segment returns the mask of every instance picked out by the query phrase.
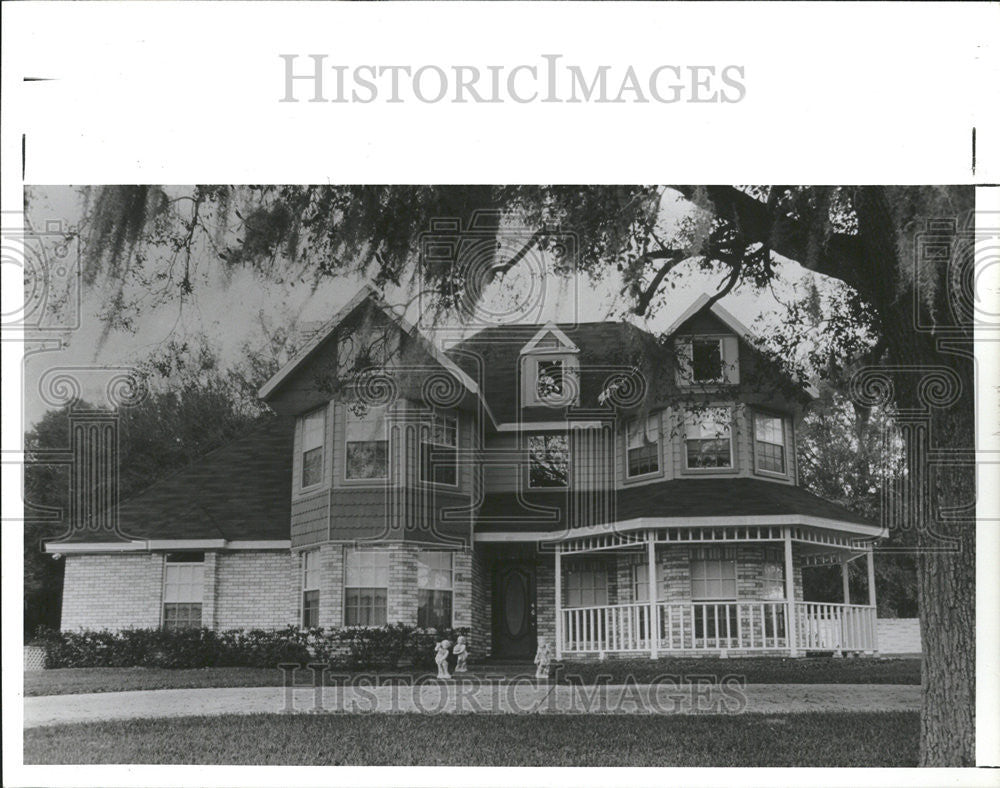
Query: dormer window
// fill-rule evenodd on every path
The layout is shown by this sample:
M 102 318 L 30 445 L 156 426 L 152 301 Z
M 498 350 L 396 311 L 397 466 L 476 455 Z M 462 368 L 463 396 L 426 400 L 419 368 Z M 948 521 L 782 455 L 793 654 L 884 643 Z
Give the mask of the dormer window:
M 692 340 L 692 367 L 693 379 L 695 383 L 710 383 L 723 382 L 723 351 L 721 338 L 702 338 Z
M 740 380 L 739 375 L 739 343 L 737 337 L 725 335 L 704 335 L 679 339 L 676 344 L 678 367 L 677 383 L 681 386 L 727 384 L 738 384 Z
M 521 358 L 522 404 L 527 407 L 561 407 L 578 403 L 579 359 L 579 349 L 556 324 L 548 324 L 538 331 L 534 336 L 520 351 Z

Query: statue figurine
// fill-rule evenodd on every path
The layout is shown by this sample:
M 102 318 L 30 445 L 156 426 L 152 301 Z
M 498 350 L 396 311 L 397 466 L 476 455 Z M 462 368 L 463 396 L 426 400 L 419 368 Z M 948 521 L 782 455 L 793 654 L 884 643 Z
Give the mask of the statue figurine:
M 452 645 L 450 641 L 446 639 L 437 643 L 435 649 L 435 659 L 438 669 L 437 679 L 450 679 L 451 677 L 448 671 L 447 659 Z
M 457 663 L 455 669 L 455 673 L 463 673 L 468 671 L 466 665 L 469 652 L 466 644 L 466 640 L 464 636 L 458 636 L 452 653 L 457 657 Z
M 537 667 L 536 674 L 536 678 L 549 678 L 549 672 L 551 660 L 551 653 L 549 643 L 544 639 L 539 639 L 538 648 L 534 661 Z

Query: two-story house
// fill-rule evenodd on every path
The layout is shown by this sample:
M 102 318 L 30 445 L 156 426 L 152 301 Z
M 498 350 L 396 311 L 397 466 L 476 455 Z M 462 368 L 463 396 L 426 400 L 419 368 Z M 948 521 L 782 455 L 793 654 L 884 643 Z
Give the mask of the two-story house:
M 259 391 L 278 419 L 120 504 L 120 539 L 81 534 L 46 546 L 66 558 L 63 629 L 140 626 L 271 627 L 286 626 L 374 626 L 398 622 L 437 628 L 469 628 L 474 657 L 525 658 L 546 638 L 558 655 L 799 654 L 815 650 L 876 651 L 872 546 L 883 529 L 797 486 L 796 431 L 811 394 L 787 379 L 753 347 L 748 330 L 719 305 L 699 298 L 661 339 L 625 322 L 495 326 L 461 339 L 434 344 L 365 288 Z M 842 566 L 844 598 L 838 604 L 804 601 L 801 573 L 830 562 Z M 847 580 L 848 563 L 860 558 L 868 563 L 870 598 L 852 605 Z

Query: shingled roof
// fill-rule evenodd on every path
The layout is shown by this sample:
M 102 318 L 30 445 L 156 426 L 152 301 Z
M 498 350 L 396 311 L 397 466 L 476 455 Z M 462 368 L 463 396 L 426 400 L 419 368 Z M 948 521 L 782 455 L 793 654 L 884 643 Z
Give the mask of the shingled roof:
M 710 479 L 679 479 L 625 488 L 614 492 L 615 520 L 621 522 L 639 518 L 685 518 L 755 516 L 798 516 L 833 520 L 878 528 L 877 524 L 840 505 L 826 500 L 800 487 L 763 480 L 747 478 L 714 478 Z M 566 514 L 574 508 L 565 491 L 526 491 L 521 493 L 505 492 L 487 495 L 477 514 L 476 533 L 499 532 L 557 532 L 567 527 Z M 521 501 L 535 507 L 548 507 L 555 511 L 550 514 L 530 510 Z
M 187 467 L 158 481 L 119 504 L 119 525 L 121 532 L 131 539 L 165 539 L 289 540 L 294 418 L 276 417 L 241 437 L 205 455 Z M 71 536 L 66 542 L 111 542 L 106 533 L 83 533 Z
M 450 347 L 446 353 L 475 380 L 482 379 L 482 391 L 491 410 L 498 422 L 553 420 L 553 408 L 524 408 L 517 414 L 519 376 L 518 371 L 521 350 L 546 326 L 542 324 L 514 324 L 487 328 Z M 580 375 L 580 406 L 586 408 L 602 407 L 597 396 L 604 390 L 608 377 L 616 371 L 625 371 L 641 357 L 656 358 L 667 353 L 652 334 L 624 321 L 606 321 L 555 325 L 579 349 Z

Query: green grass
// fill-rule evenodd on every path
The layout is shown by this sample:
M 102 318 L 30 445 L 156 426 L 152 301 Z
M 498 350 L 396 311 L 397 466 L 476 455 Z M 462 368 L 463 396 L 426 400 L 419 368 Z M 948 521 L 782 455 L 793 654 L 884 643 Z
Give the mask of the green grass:
M 748 659 L 667 659 L 608 660 L 604 662 L 566 662 L 561 673 L 562 680 L 593 683 L 603 675 L 612 683 L 621 683 L 630 673 L 639 684 L 664 674 L 691 675 L 704 674 L 720 676 L 733 674 L 746 677 L 746 683 L 845 683 L 868 684 L 920 684 L 920 659 L 838 659 L 826 658 L 804 659 L 760 658 Z M 243 668 L 167 669 L 140 668 L 80 668 L 29 672 L 24 674 L 25 696 L 179 688 L 277 686 L 282 684 L 282 675 L 277 669 Z M 470 676 L 503 675 L 508 677 L 533 671 L 533 666 L 503 666 L 474 667 Z M 380 673 L 380 677 L 399 676 L 417 677 L 421 672 L 396 671 Z M 297 682 L 307 684 L 311 682 L 309 671 L 298 671 Z
M 27 730 L 24 735 L 24 763 L 31 764 L 125 763 L 140 764 L 399 765 L 546 766 L 916 766 L 918 755 L 919 715 L 915 712 L 713 716 L 570 716 L 508 715 L 486 716 L 353 715 L 259 715 L 146 720 L 62 725 Z

